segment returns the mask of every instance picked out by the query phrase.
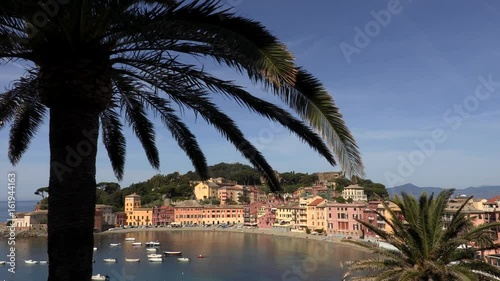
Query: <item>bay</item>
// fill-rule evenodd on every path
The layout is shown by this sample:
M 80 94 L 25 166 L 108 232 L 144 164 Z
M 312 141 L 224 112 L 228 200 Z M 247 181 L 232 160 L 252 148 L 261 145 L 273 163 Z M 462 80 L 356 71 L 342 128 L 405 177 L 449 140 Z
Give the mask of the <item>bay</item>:
M 38 201 L 15 201 L 14 203 L 15 205 L 14 212 L 18 213 L 21 212 L 29 212 L 34 211 L 36 205 Z M 0 222 L 5 222 L 10 219 L 9 214 L 9 212 L 8 201 L 0 201 Z
M 346 245 L 313 240 L 252 233 L 209 231 L 185 231 L 150 231 L 101 235 L 95 235 L 95 246 L 99 248 L 94 253 L 94 274 L 108 274 L 112 281 L 161 281 L 165 280 L 186 281 L 231 281 L 235 280 L 248 281 L 274 281 L 278 280 L 295 281 L 313 280 L 317 281 L 334 280 L 341 280 L 343 272 L 340 266 L 341 261 L 368 258 L 371 254 Z M 16 274 L 9 273 L 9 264 L 0 266 L 0 280 L 23 280 L 46 281 L 48 273 L 48 265 L 39 264 L 31 265 L 24 263 L 24 259 L 47 260 L 46 247 L 46 238 L 37 238 L 33 239 L 16 239 Z M 125 241 L 125 237 L 136 237 L 136 242 L 161 241 L 159 253 L 166 251 L 182 251 L 183 257 L 191 257 L 191 262 L 185 263 L 179 262 L 176 257 L 165 257 L 163 263 L 152 263 L 147 261 L 147 253 L 144 246 L 134 248 L 131 242 Z M 6 240 L 0 240 L 0 260 L 6 260 L 9 248 Z M 103 263 L 104 258 L 116 258 L 119 262 L 112 264 Z M 124 258 L 140 258 L 140 263 L 126 263 Z M 120 247 L 111 247 L 110 243 L 121 243 Z M 195 258 L 200 254 L 206 257 L 202 259 Z

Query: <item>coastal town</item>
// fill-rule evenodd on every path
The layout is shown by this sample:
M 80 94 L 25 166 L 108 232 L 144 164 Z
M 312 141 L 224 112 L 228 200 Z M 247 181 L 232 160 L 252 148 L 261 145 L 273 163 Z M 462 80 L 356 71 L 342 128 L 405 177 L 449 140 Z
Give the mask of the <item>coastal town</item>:
M 100 204 L 95 206 L 95 222 L 94 229 L 96 233 L 126 228 L 197 227 L 223 227 L 236 226 L 249 228 L 270 229 L 275 231 L 303 233 L 310 235 L 323 235 L 331 237 L 350 239 L 379 239 L 376 234 L 361 225 L 358 219 L 391 233 L 392 229 L 378 213 L 388 218 L 381 200 L 369 200 L 364 188 L 355 183 L 342 188 L 341 193 L 335 187 L 337 180 L 344 175 L 339 172 L 320 173 L 317 185 L 298 188 L 294 193 L 267 193 L 256 186 L 245 186 L 221 177 L 191 182 L 194 190 L 194 199 L 176 201 L 164 196 L 162 206 L 143 207 L 140 194 L 132 193 L 124 197 L 124 211 L 113 212 L 113 206 Z M 461 212 L 473 218 L 476 226 L 486 223 L 494 222 L 500 220 L 500 195 L 492 198 L 473 198 Z M 40 210 L 38 204 L 34 211 L 26 213 L 17 213 L 11 224 L 19 231 L 28 230 L 45 230 L 47 220 L 47 210 Z M 452 216 L 468 197 L 463 195 L 449 200 L 443 219 L 445 223 L 451 221 Z M 495 265 L 500 265 L 500 254 L 497 249 L 485 252 L 488 262 Z M 500 242 L 500 229 L 494 228 L 490 232 L 498 244 Z M 386 202 L 397 215 L 399 210 L 393 203 Z M 210 199 L 218 200 L 219 204 L 210 204 Z

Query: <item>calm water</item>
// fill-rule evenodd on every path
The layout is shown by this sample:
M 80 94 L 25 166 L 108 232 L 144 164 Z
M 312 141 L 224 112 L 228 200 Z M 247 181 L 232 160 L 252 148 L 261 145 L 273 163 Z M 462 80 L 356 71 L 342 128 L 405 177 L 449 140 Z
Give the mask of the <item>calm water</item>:
M 15 204 L 15 212 L 29 212 L 33 211 L 38 201 L 16 201 Z M 0 222 L 5 222 L 10 218 L 8 215 L 8 202 L 6 201 L 0 201 Z
M 317 241 L 266 235 L 220 232 L 205 231 L 177 231 L 173 232 L 142 232 L 96 236 L 96 245 L 98 249 L 95 254 L 94 274 L 108 274 L 112 281 L 161 281 L 165 280 L 180 281 L 262 281 L 273 280 L 304 281 L 341 280 L 342 274 L 340 262 L 344 260 L 368 258 L 370 254 L 346 246 Z M 46 260 L 46 239 L 18 240 L 16 242 L 16 274 L 8 272 L 9 265 L 0 266 L 0 280 L 21 280 L 46 281 L 48 272 L 47 265 L 36 264 L 32 265 L 25 264 L 23 259 Z M 166 257 L 163 263 L 148 263 L 144 246 L 136 248 L 124 241 L 124 237 L 136 237 L 136 241 L 144 242 L 157 240 L 161 241 L 161 251 L 182 251 L 184 257 L 192 257 L 191 263 L 179 263 L 176 257 Z M 0 246 L 1 260 L 5 260 L 8 247 L 6 240 L 1 240 Z M 102 258 L 118 258 L 118 264 L 105 264 Z M 141 259 L 140 263 L 125 263 L 124 257 Z M 121 247 L 110 247 L 110 243 L 122 243 Z M 205 255 L 205 259 L 196 259 L 197 254 Z

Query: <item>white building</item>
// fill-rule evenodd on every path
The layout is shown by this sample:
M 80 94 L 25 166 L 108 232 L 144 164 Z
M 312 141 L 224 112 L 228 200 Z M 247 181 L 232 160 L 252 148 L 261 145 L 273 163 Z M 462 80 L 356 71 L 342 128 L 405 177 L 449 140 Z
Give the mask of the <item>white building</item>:
M 364 192 L 364 188 L 358 185 L 350 185 L 346 187 L 345 187 L 343 191 L 342 192 L 342 196 L 345 200 L 352 199 L 354 202 L 359 201 L 367 201 L 367 196 Z

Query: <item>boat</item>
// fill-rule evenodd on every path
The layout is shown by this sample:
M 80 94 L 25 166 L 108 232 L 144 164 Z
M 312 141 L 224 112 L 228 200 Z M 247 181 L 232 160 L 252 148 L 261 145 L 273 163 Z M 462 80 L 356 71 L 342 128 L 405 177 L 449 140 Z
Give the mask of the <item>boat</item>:
M 163 258 L 159 257 L 154 257 L 156 258 L 148 258 L 148 261 L 153 262 L 163 262 Z
M 149 241 L 151 242 L 147 242 L 144 244 L 148 247 L 151 247 L 160 246 L 160 242 L 158 241 Z
M 104 281 L 109 280 L 109 276 L 105 275 L 98 274 L 96 275 L 92 275 L 92 276 L 91 280 L 98 281 Z
M 133 242 L 132 245 L 135 246 L 141 246 L 142 244 L 142 242 Z
M 38 264 L 38 261 L 30 260 L 25 260 L 25 263 L 28 264 Z
M 119 246 L 122 244 L 120 243 L 111 243 L 110 246 L 114 247 Z
M 156 252 L 157 250 L 157 248 L 147 248 L 146 251 L 152 252 Z
M 111 263 L 116 263 L 117 261 L 117 259 L 113 258 L 107 258 L 103 259 L 104 262 Z
M 179 260 L 177 261 L 185 262 L 189 262 L 191 259 L 190 258 L 182 257 L 177 259 Z
M 48 261 L 42 260 L 38 262 L 41 264 L 48 264 Z
M 96 251 L 97 249 L 97 247 L 93 247 L 93 251 Z
M 124 241 L 135 241 L 136 238 L 132 237 L 128 237 L 124 239 L 126 240 Z
M 200 254 L 200 255 L 197 256 L 197 258 L 205 258 L 205 256 L 204 256 Z
M 0 265 L 5 265 L 6 263 L 6 261 L 0 261 Z
M 125 261 L 128 262 L 138 262 L 141 260 L 138 258 L 134 259 L 126 258 L 125 257 Z
M 164 254 L 167 255 L 182 255 L 182 252 L 180 251 L 164 251 Z
M 160 254 L 148 254 L 147 257 L 150 258 L 160 258 L 163 256 Z

